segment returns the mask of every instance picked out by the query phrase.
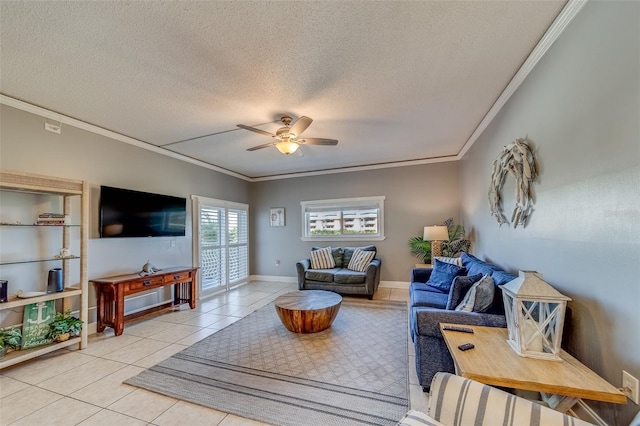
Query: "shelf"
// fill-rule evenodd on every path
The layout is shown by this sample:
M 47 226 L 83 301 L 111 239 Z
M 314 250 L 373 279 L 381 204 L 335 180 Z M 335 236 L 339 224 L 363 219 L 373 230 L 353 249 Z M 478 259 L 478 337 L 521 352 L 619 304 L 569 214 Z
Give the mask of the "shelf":
M 58 261 L 67 260 L 80 259 L 80 257 L 78 256 L 70 256 L 62 258 L 58 258 L 34 259 L 17 260 L 11 261 L 4 261 L 0 262 L 0 265 L 21 264 L 30 263 L 46 262 L 51 261 Z
M 30 224 L 0 223 L 0 227 L 13 227 L 18 228 L 18 227 L 41 228 L 53 228 L 78 227 L 78 228 L 82 225 L 76 224 L 53 225 L 46 225 Z
M 50 300 L 55 300 L 73 296 L 79 295 L 83 292 L 80 288 L 72 287 L 66 287 L 62 292 L 50 293 L 40 296 L 33 297 L 29 298 L 19 298 L 15 295 L 9 295 L 9 301 L 5 303 L 0 303 L 0 310 L 9 309 L 34 303 Z
M 51 352 L 80 343 L 82 339 L 79 337 L 73 337 L 66 341 L 40 346 L 24 350 L 11 351 L 1 358 L 0 359 L 0 370 L 13 365 Z

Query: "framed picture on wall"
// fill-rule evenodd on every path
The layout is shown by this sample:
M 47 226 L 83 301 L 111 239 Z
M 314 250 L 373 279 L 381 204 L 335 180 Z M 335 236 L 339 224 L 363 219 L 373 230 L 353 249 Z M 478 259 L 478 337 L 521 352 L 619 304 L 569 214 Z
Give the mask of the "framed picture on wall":
M 275 227 L 281 227 L 285 226 L 285 207 L 276 207 L 274 208 L 270 208 L 270 226 Z

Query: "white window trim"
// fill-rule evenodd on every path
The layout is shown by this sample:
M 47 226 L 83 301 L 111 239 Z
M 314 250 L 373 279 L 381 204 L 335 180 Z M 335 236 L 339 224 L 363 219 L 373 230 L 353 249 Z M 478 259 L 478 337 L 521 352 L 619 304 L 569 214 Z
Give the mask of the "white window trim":
M 387 239 L 384 230 L 384 204 L 385 196 L 376 196 L 372 197 L 362 197 L 338 199 L 303 201 L 301 202 L 302 232 L 301 241 L 381 241 Z M 378 219 L 378 224 L 379 234 L 374 236 L 370 234 L 358 235 L 320 236 L 306 236 L 307 224 L 305 218 L 306 209 L 311 206 L 334 207 L 338 208 L 348 206 L 356 207 L 360 204 L 368 204 L 375 203 L 379 205 L 380 211 Z

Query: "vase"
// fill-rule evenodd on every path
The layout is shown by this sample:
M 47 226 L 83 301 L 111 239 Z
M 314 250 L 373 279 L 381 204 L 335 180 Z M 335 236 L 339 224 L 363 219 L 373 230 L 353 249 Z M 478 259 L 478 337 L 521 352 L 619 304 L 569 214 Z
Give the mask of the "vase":
M 48 280 L 47 293 L 60 292 L 64 291 L 64 285 L 63 272 L 61 268 L 54 268 L 50 270 L 49 269 Z
M 56 337 L 56 342 L 63 342 L 69 340 L 70 336 L 70 333 L 65 333 Z

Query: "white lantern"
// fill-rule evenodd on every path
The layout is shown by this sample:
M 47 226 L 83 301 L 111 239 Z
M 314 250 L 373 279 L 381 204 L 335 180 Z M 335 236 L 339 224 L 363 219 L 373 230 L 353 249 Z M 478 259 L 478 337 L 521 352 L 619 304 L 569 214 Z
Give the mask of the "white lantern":
M 520 356 L 560 361 L 560 349 L 567 301 L 572 299 L 561 294 L 542 279 L 542 275 L 534 271 L 520 271 L 518 277 L 502 286 L 502 290 L 508 333 L 508 343 Z

